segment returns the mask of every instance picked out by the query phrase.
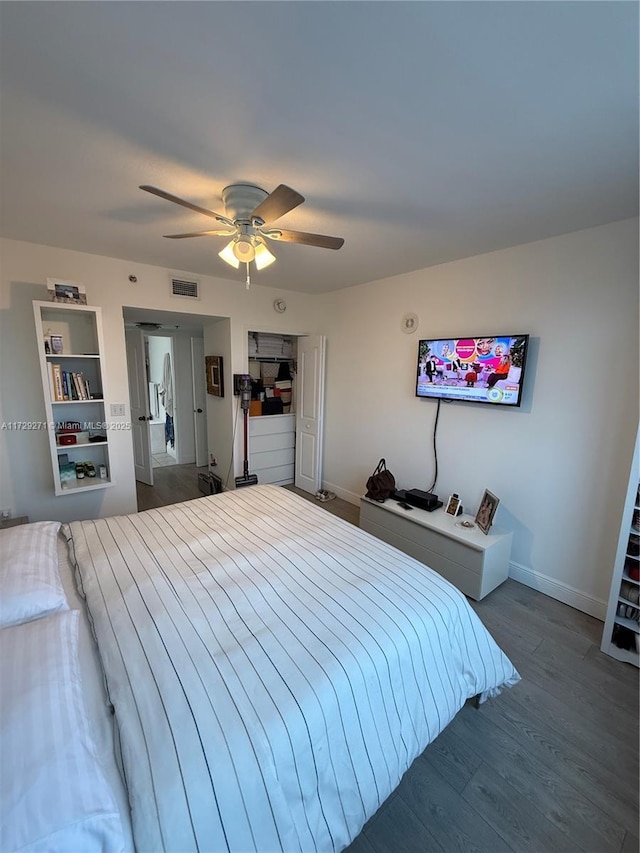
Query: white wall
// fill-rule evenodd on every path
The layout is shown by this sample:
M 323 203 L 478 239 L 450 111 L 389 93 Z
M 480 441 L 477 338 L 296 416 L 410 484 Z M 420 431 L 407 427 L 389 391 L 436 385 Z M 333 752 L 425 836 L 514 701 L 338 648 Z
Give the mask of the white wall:
M 245 367 L 230 369 L 232 357 L 231 324 L 227 319 L 208 324 L 204 330 L 204 339 L 205 355 L 222 356 L 224 393 L 223 398 L 207 394 L 207 422 L 209 454 L 217 459 L 218 465 L 214 472 L 221 477 L 225 488 L 233 488 L 233 473 L 238 473 L 241 468 L 242 451 L 235 440 L 235 468 L 232 463 L 234 440 L 237 435 L 237 406 L 238 398 L 233 396 L 232 372 L 245 372 Z M 237 344 L 241 348 L 242 341 Z M 243 359 L 242 364 L 247 364 Z
M 440 472 L 436 491 L 445 496 L 459 491 L 467 508 L 474 511 L 485 487 L 502 499 L 495 523 L 514 530 L 513 575 L 588 612 L 604 615 L 638 416 L 638 221 L 632 220 L 497 252 L 318 297 L 286 293 L 287 313 L 278 316 L 271 306 L 279 291 L 255 286 L 248 294 L 241 283 L 201 277 L 201 302 L 170 298 L 167 270 L 118 260 L 9 240 L 0 240 L 0 417 L 3 421 L 44 419 L 31 300 L 46 298 L 44 284 L 48 275 L 85 282 L 89 302 L 103 306 L 110 401 L 128 403 L 122 306 L 204 314 L 205 353 L 225 356 L 225 399 L 208 397 L 209 448 L 220 460 L 219 475 L 241 473 L 241 439 L 237 433 L 235 461 L 230 450 L 235 408 L 231 390 L 231 374 L 247 370 L 247 332 L 251 329 L 297 334 L 320 333 L 328 335 L 324 485 L 356 503 L 377 460 L 384 455 L 400 486 L 427 488 L 433 476 L 431 440 L 436 403 L 413 397 L 417 338 L 514 331 L 532 334 L 524 406 L 517 411 L 504 411 L 458 403 L 442 405 L 438 437 Z M 113 434 L 112 488 L 80 496 L 53 497 L 51 464 L 44 435 L 4 430 L 0 434 L 0 506 L 31 517 L 69 519 L 136 511 L 131 438 L 125 431 Z M 415 336 L 402 334 L 399 321 L 408 310 L 418 313 L 421 325 Z M 136 286 L 127 281 L 130 273 L 139 277 Z
M 337 292 L 326 297 L 332 319 L 328 327 L 324 485 L 354 502 L 365 490 L 365 481 L 382 455 L 401 487 L 428 489 L 434 474 L 432 437 L 437 402 L 414 398 L 417 339 L 514 332 L 532 334 L 523 407 L 515 411 L 461 403 L 442 404 L 438 429 L 439 476 L 435 491 L 446 498 L 455 490 L 473 514 L 486 487 L 502 499 L 495 523 L 514 530 L 513 576 L 602 618 L 609 587 L 622 508 L 638 418 L 638 221 L 631 220 L 492 253 Z M 420 317 L 419 330 L 411 336 L 401 332 L 401 317 L 411 310 Z
M 124 336 L 123 306 L 204 314 L 203 324 L 230 317 L 229 357 L 225 365 L 225 378 L 247 369 L 247 330 L 256 326 L 287 333 L 292 330 L 323 333 L 326 325 L 321 305 L 315 297 L 256 286 L 247 292 L 241 278 L 234 282 L 200 276 L 201 296 L 199 301 L 170 296 L 169 273 L 188 278 L 189 273 L 2 238 L 0 252 L 0 421 L 44 421 L 45 416 L 32 307 L 33 299 L 47 299 L 46 277 L 56 277 L 85 283 L 89 304 L 102 306 L 106 349 L 106 388 L 109 401 L 126 403 L 126 420 L 130 419 Z M 136 511 L 136 498 L 131 437 L 129 431 L 112 432 L 111 473 L 115 486 L 85 494 L 54 497 L 50 454 L 44 433 L 5 429 L 0 431 L 0 508 L 11 508 L 14 514 L 28 514 L 31 520 L 49 519 L 69 520 Z M 286 296 L 287 312 L 281 316 L 272 309 L 274 299 Z M 241 455 L 236 454 L 233 473 L 242 473 Z M 132 273 L 139 280 L 134 285 L 127 280 Z M 228 415 L 233 411 L 229 396 Z

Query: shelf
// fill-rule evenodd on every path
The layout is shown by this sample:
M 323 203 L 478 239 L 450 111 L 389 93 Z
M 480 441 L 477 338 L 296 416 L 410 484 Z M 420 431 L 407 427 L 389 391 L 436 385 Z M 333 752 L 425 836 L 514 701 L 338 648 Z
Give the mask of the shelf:
M 638 428 L 629 477 L 626 484 L 623 511 L 620 523 L 618 543 L 615 555 L 604 629 L 602 638 L 601 651 L 620 661 L 626 662 L 638 667 L 640 663 L 640 656 L 638 652 L 640 645 L 640 625 L 638 619 L 618 615 L 618 608 L 624 611 L 626 607 L 634 608 L 626 612 L 637 613 L 640 608 L 640 603 L 629 600 L 628 594 L 635 595 L 638 591 L 640 581 L 629 577 L 629 571 L 640 565 L 640 555 L 627 553 L 630 548 L 637 549 L 640 538 L 640 532 L 634 526 L 640 506 L 640 490 L 638 478 L 640 467 L 640 428 Z M 614 642 L 617 627 L 630 631 L 635 639 L 635 649 L 626 649 L 617 647 Z
M 269 356 L 249 355 L 249 361 L 255 361 L 272 363 L 289 362 L 294 362 L 295 358 L 292 356 Z
M 76 494 L 81 491 L 87 491 L 100 489 L 113 485 L 109 479 L 103 479 L 98 477 L 94 478 L 85 478 L 75 481 L 68 481 L 64 486 L 63 485 L 58 493 L 60 495 L 71 494 Z
M 108 446 L 108 441 L 104 441 L 96 442 L 76 442 L 75 444 L 63 445 L 56 444 L 58 453 L 62 453 L 81 448 L 93 447 Z
M 637 667 L 639 666 L 640 657 L 638 651 L 630 650 L 619 648 L 612 643 L 609 646 L 608 654 L 612 657 L 622 662 L 629 663 Z
M 34 301 L 33 308 L 46 418 L 46 422 L 56 424 L 56 430 L 50 429 L 47 433 L 53 475 L 52 480 L 53 492 L 57 497 L 105 489 L 113 485 L 110 477 L 101 478 L 98 473 L 101 465 L 111 475 L 110 435 L 106 430 L 106 414 L 108 410 L 108 383 L 105 375 L 104 354 L 105 350 L 101 307 Z M 86 460 L 94 463 L 96 476 L 77 479 L 75 475 L 75 462 Z M 71 444 L 58 443 L 66 424 L 76 423 L 79 429 L 73 433 L 77 443 Z M 61 338 L 63 352 L 45 352 L 44 340 Z M 83 388 L 90 396 L 81 399 L 71 397 Z M 96 437 L 98 441 L 89 441 L 89 432 Z M 69 462 L 69 468 L 64 468 L 62 462 Z
M 629 629 L 633 631 L 637 634 L 640 634 L 640 624 L 636 621 L 632 619 L 627 618 L 616 615 L 614 618 L 615 623 Z
M 56 401 L 52 400 L 51 404 L 55 406 L 64 405 L 86 404 L 89 403 L 104 403 L 104 398 L 94 398 L 87 400 L 68 400 Z
M 78 353 L 74 354 L 64 354 L 44 353 L 47 360 L 51 359 L 55 362 L 56 360 L 61 359 L 99 359 L 101 355 L 97 354 L 82 354 Z

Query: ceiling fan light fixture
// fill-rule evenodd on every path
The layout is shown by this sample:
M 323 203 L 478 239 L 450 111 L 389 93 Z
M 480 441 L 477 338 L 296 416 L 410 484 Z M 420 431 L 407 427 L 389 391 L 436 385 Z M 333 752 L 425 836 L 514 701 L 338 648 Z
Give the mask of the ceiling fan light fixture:
M 239 268 L 240 262 L 237 258 L 234 253 L 234 245 L 235 241 L 233 240 L 227 244 L 223 250 L 218 253 L 219 257 L 227 263 L 237 269 Z
M 276 258 L 262 241 L 258 241 L 255 247 L 255 262 L 257 270 L 261 270 L 272 264 L 276 259 Z
M 247 235 L 242 234 L 237 237 L 233 244 L 232 251 L 237 260 L 244 263 L 248 263 L 254 260 L 256 255 L 256 251 L 250 237 Z

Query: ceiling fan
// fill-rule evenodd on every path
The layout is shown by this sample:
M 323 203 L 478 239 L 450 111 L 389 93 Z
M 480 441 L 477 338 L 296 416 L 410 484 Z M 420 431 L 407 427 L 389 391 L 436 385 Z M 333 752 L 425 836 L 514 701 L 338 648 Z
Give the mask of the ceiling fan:
M 248 184 L 233 184 L 223 190 L 222 195 L 226 216 L 189 202 L 151 185 L 140 185 L 140 189 L 214 219 L 224 227 L 216 229 L 181 234 L 163 235 L 171 240 L 205 236 L 218 236 L 231 238 L 229 243 L 218 254 L 226 262 L 238 269 L 241 263 L 246 264 L 247 288 L 250 284 L 250 263 L 254 261 L 259 271 L 277 260 L 267 247 L 267 240 L 289 242 L 337 250 L 345 243 L 343 238 L 282 229 L 270 224 L 305 201 L 304 197 L 283 183 L 270 193 L 256 186 Z

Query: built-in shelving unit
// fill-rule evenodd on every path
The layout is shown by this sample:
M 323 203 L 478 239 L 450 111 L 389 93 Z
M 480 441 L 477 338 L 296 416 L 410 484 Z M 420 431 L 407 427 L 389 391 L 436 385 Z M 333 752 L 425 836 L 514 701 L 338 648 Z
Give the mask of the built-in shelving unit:
M 639 666 L 640 627 L 640 485 L 639 433 L 636 443 L 622 521 L 601 648 L 603 652 L 617 659 Z
M 92 306 L 40 301 L 33 301 L 34 316 L 46 414 L 46 429 L 50 449 L 55 495 L 60 496 L 104 488 L 113 485 L 110 476 L 109 440 L 101 308 Z

